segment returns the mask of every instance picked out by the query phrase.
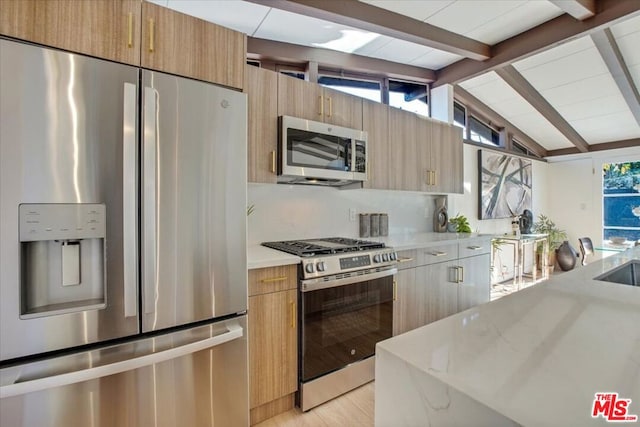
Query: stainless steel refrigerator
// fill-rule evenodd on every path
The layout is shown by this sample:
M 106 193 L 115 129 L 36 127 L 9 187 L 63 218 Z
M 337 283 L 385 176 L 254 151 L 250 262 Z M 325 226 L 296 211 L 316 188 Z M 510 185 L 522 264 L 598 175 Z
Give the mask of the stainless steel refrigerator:
M 215 85 L 0 38 L 0 426 L 248 426 L 246 222 L 246 95 Z

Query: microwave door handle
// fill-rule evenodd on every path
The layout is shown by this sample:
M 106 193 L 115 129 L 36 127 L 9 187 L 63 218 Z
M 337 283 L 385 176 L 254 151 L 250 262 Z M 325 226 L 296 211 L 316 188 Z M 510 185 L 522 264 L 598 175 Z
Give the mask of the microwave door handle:
M 243 327 L 238 324 L 228 324 L 224 333 L 157 352 L 151 352 L 138 357 L 121 360 L 110 364 L 92 367 L 85 369 L 63 373 L 58 375 L 46 376 L 31 380 L 0 386 L 0 398 L 6 398 L 64 386 L 93 380 L 107 376 L 137 369 L 175 359 L 200 351 L 221 345 L 242 337 L 244 333 Z M 116 355 L 118 351 L 117 347 L 112 350 L 112 354 Z
M 144 203 L 142 211 L 143 219 L 143 248 L 144 254 L 143 267 L 144 314 L 154 313 L 155 296 L 157 275 L 156 218 L 156 186 L 157 132 L 158 93 L 154 88 L 144 87 L 144 108 L 143 169 L 143 199 Z
M 137 228 L 136 175 L 136 118 L 137 114 L 136 109 L 137 85 L 130 83 L 124 83 L 123 114 L 123 157 L 122 161 L 123 183 L 123 252 L 124 316 L 128 317 L 137 316 L 137 238 L 138 232 Z

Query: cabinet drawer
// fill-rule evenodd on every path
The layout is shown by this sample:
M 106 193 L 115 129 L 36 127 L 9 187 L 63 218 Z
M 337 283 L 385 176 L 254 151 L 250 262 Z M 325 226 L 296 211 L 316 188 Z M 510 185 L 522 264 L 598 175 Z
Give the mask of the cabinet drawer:
M 417 250 L 406 250 L 404 251 L 398 251 L 397 254 L 398 260 L 397 269 L 402 270 L 410 268 L 413 268 L 417 266 Z
M 297 289 L 297 272 L 298 264 L 249 270 L 248 279 L 249 296 L 257 295 L 291 289 Z
M 459 242 L 459 258 L 465 258 L 467 257 L 481 255 L 490 253 L 491 245 L 491 240 L 477 240 L 470 242 Z
M 418 265 L 426 265 L 454 260 L 458 258 L 458 242 L 446 244 L 418 249 L 417 258 Z

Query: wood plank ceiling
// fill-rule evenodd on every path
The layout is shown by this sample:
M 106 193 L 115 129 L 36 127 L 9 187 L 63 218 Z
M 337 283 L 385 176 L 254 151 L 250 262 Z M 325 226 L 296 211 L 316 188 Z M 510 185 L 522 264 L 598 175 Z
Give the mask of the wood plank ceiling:
M 457 100 L 470 105 L 471 111 L 510 131 L 522 144 L 541 156 L 593 151 L 619 147 L 640 146 L 640 40 L 640 0 L 634 0 L 236 0 L 214 1 L 184 0 L 151 0 L 162 5 L 248 34 L 248 53 L 255 58 L 296 63 L 311 63 L 313 70 L 317 67 L 371 73 L 432 83 L 432 87 L 453 84 Z M 325 48 L 348 34 L 362 37 L 363 43 L 347 48 Z

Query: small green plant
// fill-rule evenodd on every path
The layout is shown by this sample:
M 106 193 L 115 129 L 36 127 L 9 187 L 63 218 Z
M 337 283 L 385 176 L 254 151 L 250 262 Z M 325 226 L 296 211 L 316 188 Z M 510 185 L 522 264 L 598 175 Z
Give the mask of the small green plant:
M 560 230 L 552 220 L 543 214 L 540 214 L 537 222 L 534 223 L 532 229 L 535 234 L 547 234 L 547 240 L 550 254 L 554 253 L 557 248 L 567 239 L 567 234 L 564 230 Z
M 467 219 L 464 215 L 457 214 L 456 216 L 449 219 L 449 222 L 455 224 L 456 226 L 456 232 L 461 233 L 471 233 L 472 231 L 470 227 L 470 225 Z

